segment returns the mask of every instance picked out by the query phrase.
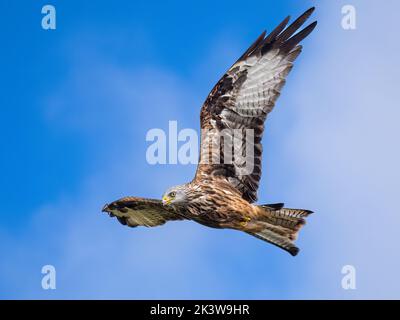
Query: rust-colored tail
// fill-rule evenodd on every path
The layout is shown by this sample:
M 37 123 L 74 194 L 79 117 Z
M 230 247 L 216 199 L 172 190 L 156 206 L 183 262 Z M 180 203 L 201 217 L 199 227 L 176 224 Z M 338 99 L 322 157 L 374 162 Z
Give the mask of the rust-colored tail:
M 298 254 L 299 250 L 294 244 L 293 241 L 297 239 L 298 232 L 305 223 L 305 217 L 312 213 L 312 211 L 300 209 L 283 208 L 283 203 L 278 204 L 260 205 L 259 207 L 262 213 L 260 216 L 259 220 L 265 227 L 264 229 L 258 232 L 249 232 L 251 235 L 275 245 L 287 251 L 294 256 Z

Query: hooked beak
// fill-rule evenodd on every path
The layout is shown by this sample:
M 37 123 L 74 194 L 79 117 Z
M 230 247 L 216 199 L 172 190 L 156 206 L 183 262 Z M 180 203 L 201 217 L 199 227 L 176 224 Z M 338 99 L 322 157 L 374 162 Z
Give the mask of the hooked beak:
M 167 196 L 163 196 L 162 200 L 162 204 L 165 205 L 169 205 L 171 203 L 172 199 Z
M 112 212 L 112 210 L 116 207 L 112 204 L 107 204 L 102 208 L 102 212 L 104 212 L 108 213 L 110 217 L 114 217 L 115 216 Z

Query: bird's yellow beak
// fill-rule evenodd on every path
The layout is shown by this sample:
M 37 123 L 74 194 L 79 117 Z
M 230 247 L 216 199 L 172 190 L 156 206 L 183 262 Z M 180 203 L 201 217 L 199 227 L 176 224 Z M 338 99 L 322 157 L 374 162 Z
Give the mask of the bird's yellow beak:
M 163 205 L 169 205 L 171 203 L 172 199 L 165 195 L 164 197 L 163 195 L 162 201 Z

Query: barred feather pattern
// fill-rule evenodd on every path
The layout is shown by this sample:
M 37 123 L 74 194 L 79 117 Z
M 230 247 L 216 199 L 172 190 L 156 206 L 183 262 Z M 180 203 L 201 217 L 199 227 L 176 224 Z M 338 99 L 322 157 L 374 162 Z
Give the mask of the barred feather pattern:
M 224 148 L 223 143 L 217 148 L 202 145 L 206 139 L 202 136 L 202 144 L 199 165 L 194 179 L 204 179 L 212 175 L 226 177 L 233 187 L 237 189 L 245 200 L 252 202 L 257 201 L 257 192 L 261 175 L 261 164 L 262 148 L 261 141 L 264 129 L 264 123 L 268 114 L 273 108 L 285 83 L 285 79 L 292 68 L 293 63 L 300 53 L 302 48 L 298 43 L 309 35 L 317 23 L 315 22 L 295 34 L 315 9 L 311 8 L 285 29 L 290 17 L 288 17 L 268 35 L 264 31 L 219 81 L 210 93 L 202 107 L 201 114 L 201 128 L 211 130 L 207 132 L 209 140 L 213 140 L 215 135 L 223 130 L 230 129 L 243 130 L 243 138 L 239 141 L 233 137 L 234 146 L 240 155 L 244 156 L 249 153 L 246 149 L 246 130 L 253 130 L 254 138 L 252 142 L 253 156 L 246 157 L 246 161 L 252 161 L 252 172 L 245 172 L 242 157 L 233 157 L 232 163 L 224 163 Z M 218 163 L 204 163 L 203 159 L 214 159 L 219 158 Z
M 258 206 L 262 208 L 265 213 L 264 218 L 266 222 L 293 230 L 298 230 L 301 226 L 305 224 L 305 217 L 306 217 L 313 212 L 309 210 L 299 209 L 284 208 L 277 210 L 272 210 L 267 207 L 263 206 Z
M 299 209 L 283 208 L 283 203 L 281 208 L 273 208 L 267 205 L 258 206 L 260 214 L 259 215 L 260 230 L 253 232 L 249 232 L 251 235 L 280 247 L 293 255 L 297 255 L 299 249 L 294 245 L 293 241 L 296 240 L 299 230 L 306 223 L 305 218 L 313 212 L 309 210 Z
M 264 241 L 266 241 L 288 252 L 293 256 L 297 255 L 299 251 L 299 248 L 292 242 L 285 237 L 282 236 L 273 231 L 272 231 L 267 228 L 266 228 L 262 231 L 257 233 L 249 232 L 247 232 L 251 235 Z
M 104 206 L 102 211 L 108 213 L 112 217 L 116 217 L 121 224 L 131 227 L 143 226 L 152 227 L 162 225 L 169 221 L 182 220 L 185 218 L 170 208 L 163 206 L 161 201 L 156 199 L 150 199 L 135 197 L 125 197 Z
M 312 7 L 287 27 L 289 16 L 285 19 L 270 33 L 263 32 L 217 83 L 208 96 L 202 107 L 200 115 L 201 128 L 206 130 L 206 135 L 201 138 L 200 160 L 194 179 L 189 183 L 171 188 L 164 194 L 163 201 L 136 197 L 126 197 L 105 205 L 103 210 L 123 224 L 132 227 L 141 226 L 152 227 L 162 225 L 169 221 L 189 219 L 210 227 L 236 229 L 273 244 L 295 255 L 300 251 L 293 243 L 299 230 L 305 223 L 305 218 L 312 212 L 307 210 L 284 208 L 282 203 L 265 205 L 252 205 L 257 199 L 257 192 L 261 175 L 262 138 L 265 120 L 273 108 L 296 58 L 301 52 L 300 42 L 309 35 L 316 25 L 316 21 L 298 31 L 314 10 Z M 235 149 L 230 163 L 225 163 L 227 156 L 224 152 L 226 145 Z M 214 137 L 221 136 L 221 132 L 230 139 L 223 139 L 223 143 Z M 252 160 L 252 172 L 247 172 L 247 162 Z M 253 131 L 254 137 L 247 134 L 248 130 Z M 213 163 L 207 163 L 204 159 L 211 159 Z M 251 148 L 251 158 L 246 148 Z M 238 130 L 243 134 L 232 134 Z

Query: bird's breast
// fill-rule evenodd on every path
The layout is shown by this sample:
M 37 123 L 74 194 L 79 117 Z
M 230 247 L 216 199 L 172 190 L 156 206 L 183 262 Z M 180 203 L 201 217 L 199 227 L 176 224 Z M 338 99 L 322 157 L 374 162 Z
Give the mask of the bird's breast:
M 235 228 L 242 223 L 245 217 L 252 213 L 252 206 L 240 197 L 238 197 L 233 194 L 229 194 L 221 192 L 210 194 L 205 194 L 194 199 L 187 203 L 186 210 L 187 218 L 207 226 L 215 228 Z

